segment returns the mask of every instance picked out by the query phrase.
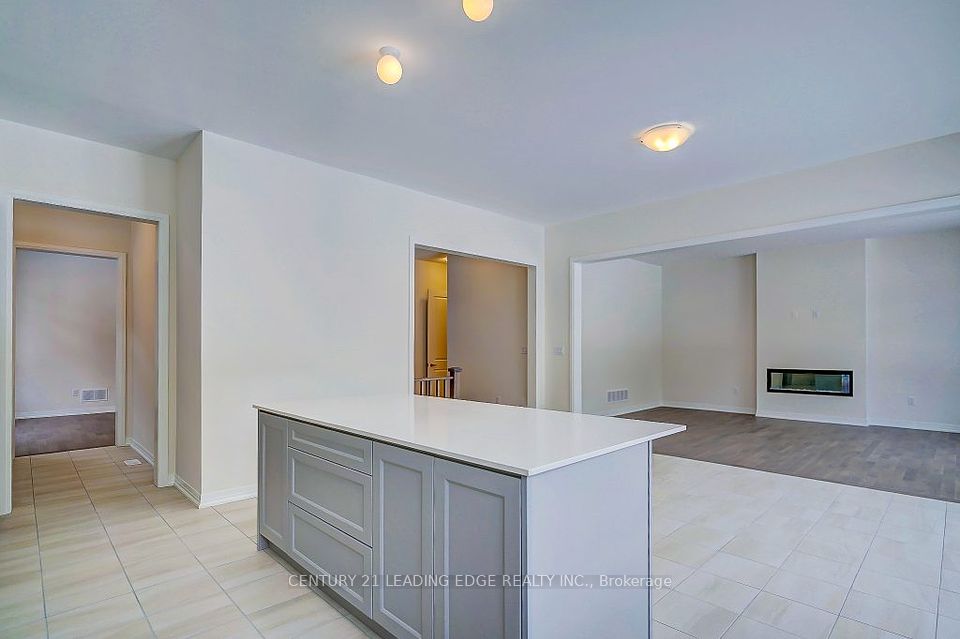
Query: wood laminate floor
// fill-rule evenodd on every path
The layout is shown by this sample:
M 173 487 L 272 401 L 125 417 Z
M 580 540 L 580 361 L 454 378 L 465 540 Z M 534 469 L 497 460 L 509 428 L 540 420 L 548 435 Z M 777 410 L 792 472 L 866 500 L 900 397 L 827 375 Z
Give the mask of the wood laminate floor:
M 23 456 L 111 446 L 115 443 L 115 412 L 94 414 L 25 419 L 16 419 L 15 424 L 15 456 Z
M 761 418 L 750 415 L 672 408 L 658 408 L 623 415 L 627 418 L 685 424 L 686 432 L 655 441 L 654 448 L 656 453 L 888 491 L 921 497 L 960 502 L 960 434 L 873 426 L 865 427 Z

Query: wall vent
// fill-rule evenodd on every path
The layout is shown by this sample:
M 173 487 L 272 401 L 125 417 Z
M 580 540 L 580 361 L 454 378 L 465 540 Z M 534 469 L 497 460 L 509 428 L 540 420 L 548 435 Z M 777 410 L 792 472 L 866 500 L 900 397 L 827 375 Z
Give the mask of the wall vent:
M 108 398 L 107 388 L 98 388 L 94 389 L 82 389 L 80 393 L 80 398 L 82 402 L 106 401 Z
M 629 394 L 627 389 L 619 389 L 615 390 L 607 390 L 607 403 L 619 402 L 627 400 Z

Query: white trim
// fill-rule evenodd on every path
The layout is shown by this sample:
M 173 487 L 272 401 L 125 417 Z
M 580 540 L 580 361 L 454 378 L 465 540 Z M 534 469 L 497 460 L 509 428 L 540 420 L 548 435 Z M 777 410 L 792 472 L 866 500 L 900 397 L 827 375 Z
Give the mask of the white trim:
M 866 419 L 838 417 L 831 415 L 770 411 L 758 412 L 755 417 L 762 418 L 768 418 L 798 421 L 815 422 L 829 424 L 861 426 L 869 426 Z
M 199 491 L 186 481 L 179 476 L 175 476 L 174 483 L 173 485 L 191 502 L 198 507 L 200 507 L 200 500 L 201 500 Z
M 115 420 L 115 445 L 123 445 L 126 441 L 127 368 L 127 253 L 123 252 L 41 243 L 14 241 L 14 254 L 18 250 L 55 253 L 59 254 L 111 259 L 117 260 L 117 272 L 115 346 L 115 377 L 113 394 L 116 405 L 113 411 L 116 415 Z M 62 414 L 89 414 L 82 411 L 78 412 L 67 412 Z
M 570 357 L 569 386 L 571 411 L 579 413 L 582 400 L 582 326 L 578 318 L 582 307 L 582 285 L 579 274 L 583 264 L 637 256 L 649 253 L 754 238 L 791 232 L 822 228 L 855 222 L 942 211 L 947 211 L 960 208 L 960 193 L 949 196 L 904 203 L 871 209 L 826 216 L 794 222 L 669 242 L 644 245 L 631 248 L 570 257 Z
M 416 293 L 415 268 L 417 247 L 430 249 L 459 256 L 496 261 L 524 267 L 528 271 L 527 289 L 527 404 L 531 407 L 539 407 L 543 405 L 545 365 L 543 344 L 545 332 L 545 293 L 544 268 L 538 265 L 484 252 L 477 252 L 476 248 L 466 247 L 450 248 L 452 243 L 445 241 L 436 242 L 424 237 L 410 235 L 409 240 L 408 271 L 408 359 L 407 387 L 409 395 L 414 393 L 413 381 L 415 376 L 415 350 L 414 346 L 415 332 Z
M 174 326 L 171 322 L 170 314 L 175 302 L 171 297 L 172 262 L 171 219 L 169 214 L 125 207 L 120 207 L 53 195 L 44 195 L 19 191 L 0 192 L 0 347 L 0 448 L 0 515 L 9 513 L 12 508 L 13 425 L 14 415 L 13 392 L 13 312 L 13 215 L 14 201 L 18 200 L 157 223 L 157 307 L 157 362 L 158 366 L 157 389 L 157 450 L 154 477 L 155 484 L 160 487 L 173 485 L 175 476 L 171 461 L 177 426 L 172 420 L 171 406 L 175 403 L 175 390 L 170 383 L 174 369 L 171 365 L 171 354 L 175 348 Z
M 61 417 L 112 413 L 116 413 L 116 406 L 97 406 L 88 408 L 75 408 L 33 411 L 25 411 L 15 414 L 15 419 L 20 420 L 25 420 L 42 418 Z
M 148 462 L 151 466 L 155 464 L 155 456 L 147 450 L 142 444 L 130 436 L 126 441 L 126 445 L 130 447 Z
M 658 402 L 653 403 L 630 405 L 625 406 L 621 405 L 614 406 L 609 408 L 604 411 L 596 414 L 602 416 L 621 416 L 632 413 L 642 411 L 658 408 L 662 405 Z
M 204 508 L 257 497 L 258 489 L 256 485 L 252 485 L 233 489 L 229 489 L 204 493 L 201 494 L 200 507 Z
M 893 419 L 879 419 L 871 418 L 870 422 L 870 426 L 890 427 L 952 433 L 960 433 L 960 424 L 943 423 Z
M 718 405 L 706 403 L 690 402 L 664 401 L 660 406 L 671 408 L 675 408 L 701 410 L 719 412 L 740 414 L 755 415 L 755 409 L 750 407 L 723 405 Z

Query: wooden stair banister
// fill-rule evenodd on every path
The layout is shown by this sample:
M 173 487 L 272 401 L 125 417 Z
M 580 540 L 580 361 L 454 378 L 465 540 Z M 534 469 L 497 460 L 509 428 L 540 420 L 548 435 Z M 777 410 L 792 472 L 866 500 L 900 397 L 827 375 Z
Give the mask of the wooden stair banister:
M 440 377 L 427 377 L 414 379 L 414 394 L 418 395 L 459 399 L 460 395 L 460 376 L 462 372 L 462 367 L 448 367 L 448 376 Z

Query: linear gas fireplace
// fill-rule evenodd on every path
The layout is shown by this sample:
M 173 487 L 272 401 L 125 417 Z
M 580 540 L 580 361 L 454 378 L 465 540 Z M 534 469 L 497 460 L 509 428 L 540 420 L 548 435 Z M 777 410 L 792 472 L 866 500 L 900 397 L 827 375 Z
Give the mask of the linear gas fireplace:
M 853 397 L 853 370 L 820 370 L 767 368 L 767 392 L 827 395 Z

